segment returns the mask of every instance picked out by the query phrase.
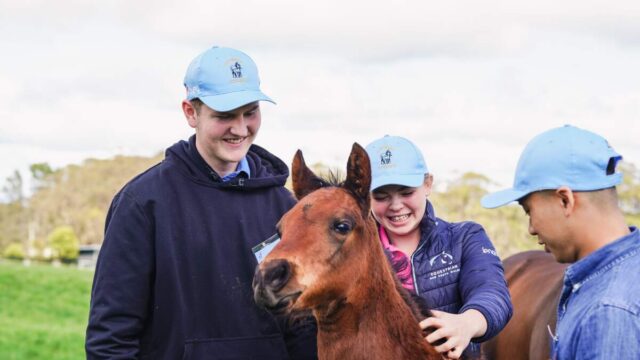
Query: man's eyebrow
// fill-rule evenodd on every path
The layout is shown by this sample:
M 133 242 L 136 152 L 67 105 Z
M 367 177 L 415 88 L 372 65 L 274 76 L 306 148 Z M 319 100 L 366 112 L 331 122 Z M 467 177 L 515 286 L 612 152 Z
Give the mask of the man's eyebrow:
M 257 109 L 258 107 L 259 109 L 259 105 L 257 102 L 256 104 L 248 109 L 246 110 L 248 111 L 252 111 Z
M 228 111 L 224 112 L 216 111 L 217 112 L 213 115 L 216 116 L 237 116 L 237 113 L 232 111 Z M 259 104 L 256 103 L 255 105 L 251 107 L 244 111 L 242 113 L 254 111 L 258 108 L 259 108 Z
M 212 118 L 213 117 L 221 117 L 234 116 L 236 115 L 231 112 L 227 112 L 215 111 L 211 113 Z

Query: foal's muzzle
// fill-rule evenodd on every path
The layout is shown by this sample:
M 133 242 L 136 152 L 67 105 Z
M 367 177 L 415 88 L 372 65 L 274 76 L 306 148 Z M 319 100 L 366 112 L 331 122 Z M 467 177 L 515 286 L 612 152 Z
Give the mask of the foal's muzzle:
M 262 266 L 258 266 L 255 273 L 253 281 L 254 300 L 257 304 L 266 308 L 271 311 L 279 311 L 283 310 L 296 299 L 299 293 L 287 294 L 282 292 L 292 275 L 291 266 L 288 261 L 281 259 L 276 259 L 269 261 Z

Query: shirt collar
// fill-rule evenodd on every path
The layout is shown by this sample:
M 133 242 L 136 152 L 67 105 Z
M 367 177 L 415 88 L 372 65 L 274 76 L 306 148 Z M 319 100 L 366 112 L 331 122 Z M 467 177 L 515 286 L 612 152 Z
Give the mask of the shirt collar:
M 222 177 L 222 182 L 226 182 L 231 180 L 240 175 L 240 174 L 244 174 L 245 179 L 250 177 L 250 169 L 248 161 L 246 156 L 240 160 L 240 161 L 235 171 L 226 175 L 226 176 Z
M 635 227 L 630 227 L 630 233 L 595 251 L 584 258 L 569 266 L 565 273 L 565 278 L 564 282 L 566 286 L 570 286 L 574 288 L 579 287 L 585 282 L 610 269 L 616 264 L 637 252 L 640 248 L 640 231 Z
M 378 225 L 380 239 L 384 248 L 390 250 L 399 250 L 396 248 L 391 244 L 387 234 L 382 225 Z
M 201 170 L 212 180 L 218 182 L 227 182 L 237 177 L 242 174 L 242 177 L 249 178 L 251 172 L 249 163 L 247 159 L 247 155 L 240 160 L 235 171 L 221 178 L 206 162 L 202 156 L 198 151 L 196 145 L 196 135 L 194 134 L 189 139 L 189 154 Z

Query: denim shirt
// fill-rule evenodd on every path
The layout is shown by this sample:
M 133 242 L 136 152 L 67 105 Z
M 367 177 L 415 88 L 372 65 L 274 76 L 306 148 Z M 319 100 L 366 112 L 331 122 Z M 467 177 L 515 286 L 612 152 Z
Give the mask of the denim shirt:
M 637 228 L 631 227 L 631 233 L 599 249 L 567 268 L 564 279 L 564 285 L 558 308 L 558 321 L 553 342 L 552 359 L 640 359 L 640 235 Z

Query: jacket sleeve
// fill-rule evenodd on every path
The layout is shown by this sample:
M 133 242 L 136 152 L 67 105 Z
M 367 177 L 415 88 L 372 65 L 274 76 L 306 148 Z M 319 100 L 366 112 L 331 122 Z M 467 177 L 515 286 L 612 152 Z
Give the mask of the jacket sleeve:
M 468 222 L 463 225 L 464 234 L 462 246 L 462 260 L 459 287 L 463 305 L 459 312 L 461 313 L 472 308 L 482 313 L 487 322 L 487 331 L 482 337 L 471 339 L 475 343 L 483 342 L 498 334 L 504 327 L 512 316 L 513 309 L 505 278 L 502 263 L 484 230 L 481 226 L 475 223 Z
M 95 272 L 91 296 L 90 311 L 85 344 L 87 359 L 128 358 L 135 358 L 139 357 L 140 336 L 147 318 L 154 264 L 153 255 L 152 225 L 140 206 L 128 192 L 122 191 L 114 199 L 108 212 L 105 229 L 105 236 L 100 252 Z

